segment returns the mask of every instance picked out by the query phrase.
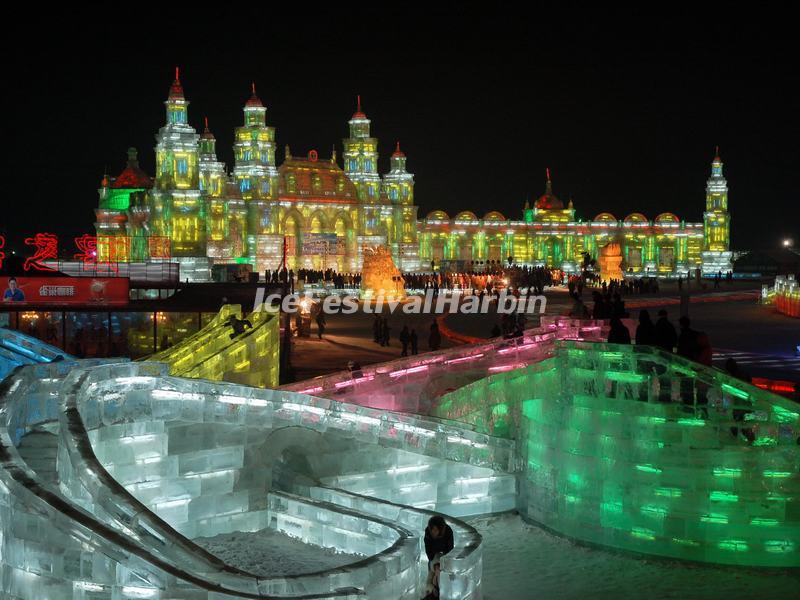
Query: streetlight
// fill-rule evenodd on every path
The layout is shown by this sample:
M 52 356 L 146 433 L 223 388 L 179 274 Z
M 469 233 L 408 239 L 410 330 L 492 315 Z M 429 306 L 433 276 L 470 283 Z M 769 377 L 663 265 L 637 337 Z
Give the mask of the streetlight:
M 786 238 L 782 240 L 782 246 L 785 248 L 789 248 L 793 247 L 793 240 L 790 238 Z

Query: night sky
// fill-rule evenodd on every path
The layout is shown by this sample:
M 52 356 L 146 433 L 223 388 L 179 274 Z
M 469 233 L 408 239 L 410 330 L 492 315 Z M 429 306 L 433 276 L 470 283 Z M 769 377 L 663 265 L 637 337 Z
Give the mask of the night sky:
M 304 4 L 293 14 L 282 14 L 276 2 L 262 10 L 237 10 L 148 15 L 130 3 L 123 14 L 100 14 L 96 11 L 24 16 L 6 27 L 23 35 L 3 38 L 7 104 L 2 125 L 6 149 L 1 233 L 8 237 L 7 249 L 20 248 L 23 235 L 46 230 L 69 237 L 93 231 L 98 185 L 106 166 L 113 176 L 124 168 L 126 148 L 137 146 L 144 170 L 154 173 L 154 135 L 164 121 L 164 102 L 177 64 L 188 100 L 190 123 L 199 129 L 207 115 L 221 156 L 231 167 L 233 127 L 239 125 L 252 80 L 268 110 L 267 122 L 277 128 L 278 165 L 287 142 L 296 156 L 314 148 L 327 158 L 334 143 L 338 153 L 359 93 L 380 145 L 380 171 L 385 173 L 395 140 L 400 140 L 415 178 L 420 218 L 432 210 L 485 212 L 495 209 L 519 219 L 523 203 L 543 193 L 545 167 L 552 170 L 555 192 L 565 203 L 571 195 L 580 218 L 588 219 L 605 210 L 620 218 L 636 210 L 650 217 L 669 210 L 692 222 L 702 220 L 705 184 L 716 144 L 720 146 L 729 185 L 734 249 L 777 247 L 785 235 L 800 240 L 795 176 L 798 159 L 797 45 L 787 15 L 765 13 L 732 15 L 719 3 L 707 15 L 665 4 L 670 13 L 638 14 L 626 9 L 539 11 L 516 15 L 509 3 L 481 4 L 482 11 L 466 11 L 455 5 L 392 3 L 403 10 L 393 15 L 333 2 L 323 10 Z

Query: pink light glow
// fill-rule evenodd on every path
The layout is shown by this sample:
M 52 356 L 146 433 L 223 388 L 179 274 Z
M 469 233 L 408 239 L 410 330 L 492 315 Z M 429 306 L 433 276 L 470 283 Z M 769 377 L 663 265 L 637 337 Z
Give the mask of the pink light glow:
M 340 382 L 334 384 L 336 389 L 339 389 L 353 385 L 360 382 L 367 381 L 371 381 L 374 379 L 374 375 L 367 375 L 360 378 L 347 380 Z
M 485 355 L 481 352 L 480 354 L 469 356 L 448 360 L 444 364 L 456 364 L 476 360 L 481 358 Z
M 409 374 L 425 371 L 428 369 L 428 365 L 420 365 L 422 366 L 412 367 L 407 369 L 403 369 L 389 373 L 389 376 L 393 378 L 398 377 Z
M 318 387 L 306 388 L 308 389 L 299 390 L 298 393 L 307 394 L 311 394 L 322 391 L 324 387 L 320 386 L 316 386 Z
M 502 372 L 516 369 L 528 366 L 524 363 L 517 363 L 515 364 L 506 365 L 491 367 L 487 370 L 490 372 Z
M 523 350 L 537 346 L 537 343 L 529 343 L 513 347 L 507 348 L 502 349 L 497 351 L 497 354 L 505 354 L 516 351 Z

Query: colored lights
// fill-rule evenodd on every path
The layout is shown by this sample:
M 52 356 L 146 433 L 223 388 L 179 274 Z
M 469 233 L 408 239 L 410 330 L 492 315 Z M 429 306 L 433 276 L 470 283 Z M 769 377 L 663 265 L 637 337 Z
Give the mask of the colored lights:
M 712 491 L 709 496 L 710 500 L 714 502 L 738 502 L 739 498 L 737 494 L 732 493 L 723 491 Z
M 58 257 L 58 240 L 57 236 L 47 233 L 36 233 L 33 237 L 25 238 L 24 244 L 36 247 L 33 255 L 26 258 L 23 265 L 25 271 L 32 269 L 40 271 L 56 271 L 56 269 L 42 263 L 46 260 L 56 260 Z
M 462 269 L 465 262 L 503 262 L 510 256 L 519 265 L 542 265 L 577 273 L 585 251 L 605 265 L 609 263 L 601 254 L 613 245 L 617 273 L 623 257 L 628 271 L 637 274 L 673 274 L 700 267 L 707 273 L 730 270 L 728 190 L 720 163 L 713 163 L 706 190 L 706 209 L 702 223 L 686 223 L 670 212 L 651 220 L 637 212 L 621 220 L 606 212 L 589 221 L 578 220 L 571 200 L 566 206 L 553 192 L 553 181 L 547 177 L 544 192 L 532 205 L 525 203 L 520 220 L 509 219 L 495 210 L 480 217 L 469 211 L 461 211 L 452 219 L 442 211 L 433 211 L 418 221 L 414 195 L 414 176 L 406 170 L 407 158 L 397 141 L 388 172 L 379 174 L 379 141 L 371 135 L 371 121 L 358 109 L 348 122 L 349 136 L 342 141 L 341 168 L 335 149 L 328 160 L 315 150 L 294 157 L 287 145 L 283 164 L 276 166 L 276 131 L 267 124 L 266 108 L 254 91 L 243 107 L 243 123 L 234 130 L 234 171 L 229 177 L 227 165 L 217 159 L 215 138 L 206 123 L 201 135 L 189 123 L 188 104 L 182 86 L 173 85 L 166 101 L 166 121 L 157 134 L 155 180 L 140 170 L 135 151 L 129 154 L 128 167 L 116 178 L 103 177 L 97 214 L 97 236 L 131 237 L 131 253 L 117 253 L 117 260 L 136 261 L 157 257 L 147 253 L 149 236 L 168 238 L 172 257 L 227 263 L 242 259 L 259 271 L 281 268 L 334 268 L 340 272 L 362 270 L 364 245 L 387 247 L 400 270 L 415 273 L 435 261 L 437 267 Z M 302 242 L 308 235 L 335 235 L 335 253 L 304 252 Z M 289 237 L 286 259 L 274 240 Z M 204 272 L 197 270 L 192 277 L 202 278 Z M 608 241 L 618 235 L 620 243 Z

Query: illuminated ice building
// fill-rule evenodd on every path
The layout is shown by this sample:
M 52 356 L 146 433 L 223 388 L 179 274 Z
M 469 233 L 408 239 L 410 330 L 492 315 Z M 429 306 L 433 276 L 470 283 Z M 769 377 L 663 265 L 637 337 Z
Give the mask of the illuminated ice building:
M 285 248 L 288 268 L 333 268 L 339 271 L 360 271 L 365 249 L 385 245 L 399 268 L 405 272 L 440 268 L 480 270 L 493 262 L 552 266 L 570 272 L 578 269 L 586 252 L 594 259 L 609 241 L 620 244 L 625 272 L 670 275 L 684 274 L 701 266 L 705 273 L 731 270 L 726 185 L 718 152 L 713 160 L 703 223 L 687 223 L 671 213 L 662 213 L 651 220 L 638 211 L 621 220 L 604 211 L 589 221 L 578 218 L 571 200 L 566 207 L 554 193 L 548 170 L 545 192 L 532 205 L 526 202 L 521 220 L 511 220 L 494 210 L 481 217 L 467 210 L 452 217 L 437 210 L 418 221 L 413 176 L 406 169 L 406 157 L 397 144 L 391 156 L 388 174 L 378 174 L 378 140 L 370 135 L 370 123 L 360 103 L 348 123 L 350 136 L 344 139 L 341 168 L 334 149 L 329 159 L 320 157 L 315 149 L 296 157 L 286 145 L 284 162 L 276 167 L 276 129 L 267 124 L 266 111 L 254 88 L 245 105 L 243 124 L 235 129 L 233 171 L 216 158 L 216 141 L 207 124 L 200 135 L 188 122 L 188 103 L 177 72 L 166 102 L 166 121 L 156 136 L 156 175 L 152 178 L 139 168 L 135 149 L 130 149 L 127 168 L 116 178 L 103 177 L 96 226 L 100 259 L 114 262 L 168 260 L 181 262 L 181 278 L 207 280 L 212 264 L 250 263 L 255 271 L 280 268 Z

